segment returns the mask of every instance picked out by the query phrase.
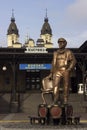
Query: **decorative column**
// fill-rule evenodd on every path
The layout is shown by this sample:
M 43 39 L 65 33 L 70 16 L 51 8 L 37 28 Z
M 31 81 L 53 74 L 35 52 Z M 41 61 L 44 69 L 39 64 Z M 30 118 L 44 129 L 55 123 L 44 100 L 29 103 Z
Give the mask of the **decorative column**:
M 13 78 L 13 82 L 11 90 L 11 94 L 10 105 L 10 111 L 13 112 L 18 112 L 18 98 L 16 90 L 17 81 L 16 76 L 16 66 L 15 55 L 14 53 L 13 60 L 14 61 L 10 62 L 10 63 L 12 70 Z

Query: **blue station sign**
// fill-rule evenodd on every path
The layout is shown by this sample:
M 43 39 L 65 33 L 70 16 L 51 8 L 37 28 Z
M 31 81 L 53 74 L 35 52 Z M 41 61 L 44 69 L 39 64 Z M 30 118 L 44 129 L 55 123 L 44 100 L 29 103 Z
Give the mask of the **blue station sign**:
M 19 69 L 22 70 L 32 70 L 30 69 L 34 70 L 33 69 L 46 70 L 50 70 L 52 66 L 51 64 L 19 64 Z

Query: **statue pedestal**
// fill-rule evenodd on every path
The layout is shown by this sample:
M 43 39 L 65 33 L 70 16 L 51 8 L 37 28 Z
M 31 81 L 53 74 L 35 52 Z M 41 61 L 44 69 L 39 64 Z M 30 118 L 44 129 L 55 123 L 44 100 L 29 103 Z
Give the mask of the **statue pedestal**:
M 60 124 L 64 125 L 69 124 L 79 124 L 80 118 L 81 117 L 73 117 L 73 107 L 70 105 L 61 105 L 63 106 L 56 105 L 52 105 L 40 104 L 38 108 L 38 115 L 40 118 L 44 118 L 44 124 L 48 124 L 47 125 L 51 124 L 56 125 Z

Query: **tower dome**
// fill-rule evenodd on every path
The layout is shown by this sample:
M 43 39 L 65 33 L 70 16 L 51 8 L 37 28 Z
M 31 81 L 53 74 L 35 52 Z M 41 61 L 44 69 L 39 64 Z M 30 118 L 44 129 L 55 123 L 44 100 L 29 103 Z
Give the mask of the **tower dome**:
M 48 34 L 52 35 L 52 31 L 49 23 L 48 24 L 48 19 L 47 16 L 44 20 L 44 23 L 41 30 L 41 35 Z
M 8 47 L 13 47 L 13 43 L 16 44 L 14 43 L 18 43 L 19 33 L 17 26 L 15 22 L 14 14 L 13 13 L 13 9 L 12 12 L 11 22 L 8 28 L 7 33 L 7 37 Z
M 11 22 L 7 31 L 7 35 L 14 34 L 19 35 L 17 25 L 16 25 L 14 16 L 12 14 L 11 21 Z
M 44 23 L 41 30 L 40 38 L 43 39 L 44 43 L 44 47 L 48 48 L 52 48 L 53 47 L 52 40 L 52 30 L 50 25 L 48 21 L 47 13 L 47 9 L 46 11 L 46 16 L 44 20 Z

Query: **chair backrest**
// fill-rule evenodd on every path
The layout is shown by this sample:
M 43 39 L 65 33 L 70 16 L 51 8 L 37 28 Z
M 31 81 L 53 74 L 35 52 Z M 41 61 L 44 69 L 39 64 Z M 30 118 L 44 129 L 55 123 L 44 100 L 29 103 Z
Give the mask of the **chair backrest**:
M 45 91 L 53 90 L 53 80 L 52 80 L 48 78 L 44 78 L 42 81 L 42 89 Z

